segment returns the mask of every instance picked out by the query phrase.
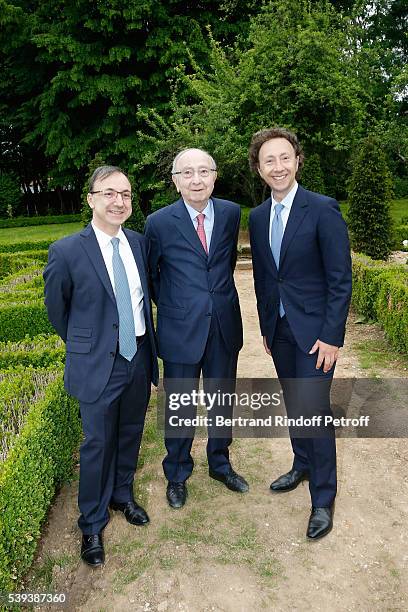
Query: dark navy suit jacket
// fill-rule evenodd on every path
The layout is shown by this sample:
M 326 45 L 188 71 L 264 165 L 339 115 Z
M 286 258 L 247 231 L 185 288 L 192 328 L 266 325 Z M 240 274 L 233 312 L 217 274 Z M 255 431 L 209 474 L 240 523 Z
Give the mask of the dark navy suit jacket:
M 66 360 L 64 380 L 66 391 L 83 402 L 94 402 L 101 396 L 107 384 L 111 374 L 118 341 L 119 320 L 115 297 L 100 248 L 91 224 L 80 232 L 57 241 L 50 246 L 48 262 L 44 272 L 45 288 L 45 303 L 50 321 L 57 332 L 66 344 Z M 152 352 L 152 380 L 157 385 L 158 370 L 147 273 L 147 242 L 144 236 L 132 231 L 123 229 L 127 238 L 137 265 L 144 295 L 144 312 L 147 332 L 150 340 Z
M 273 339 L 279 310 L 279 299 L 283 304 L 288 322 L 298 345 L 304 352 L 309 352 L 317 339 L 335 346 L 342 346 L 352 287 L 350 250 L 347 229 L 336 200 L 307 190 L 298 185 L 285 230 L 281 247 L 279 272 L 272 255 L 269 242 L 269 226 L 271 203 L 270 197 L 250 213 L 249 223 L 255 288 L 261 332 L 270 348 Z
M 151 214 L 147 219 L 145 232 L 150 241 L 150 254 L 149 259 L 154 297 L 157 307 L 157 331 L 159 354 L 164 360 L 175 363 L 193 364 L 199 362 L 203 356 L 210 328 L 211 316 L 217 314 L 224 342 L 232 353 L 241 350 L 243 339 L 241 313 L 233 276 L 237 254 L 237 244 L 240 220 L 240 206 L 232 202 L 211 197 L 214 205 L 214 224 L 208 256 L 205 252 L 182 199 Z

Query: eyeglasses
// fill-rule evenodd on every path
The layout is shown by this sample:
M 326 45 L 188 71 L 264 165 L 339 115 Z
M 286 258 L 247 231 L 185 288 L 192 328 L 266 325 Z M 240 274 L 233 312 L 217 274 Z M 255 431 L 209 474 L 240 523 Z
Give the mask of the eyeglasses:
M 207 178 L 209 177 L 211 172 L 216 172 L 216 169 L 202 168 L 201 168 L 196 171 L 194 169 L 190 168 L 186 168 L 181 171 L 173 172 L 173 176 L 176 175 L 180 175 L 185 179 L 192 179 L 196 172 L 200 178 Z
M 127 190 L 122 191 L 118 191 L 113 189 L 104 189 L 106 190 L 93 191 L 89 193 L 96 194 L 101 193 L 105 199 L 109 202 L 111 202 L 117 199 L 118 195 L 121 195 L 123 202 L 130 203 L 133 196 L 131 192 Z

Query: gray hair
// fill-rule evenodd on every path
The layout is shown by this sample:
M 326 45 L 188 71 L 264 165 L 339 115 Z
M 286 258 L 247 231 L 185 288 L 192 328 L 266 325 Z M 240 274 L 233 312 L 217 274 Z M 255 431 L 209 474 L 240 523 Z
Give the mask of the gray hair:
M 89 179 L 89 194 L 93 191 L 96 180 L 103 180 L 111 175 L 115 173 L 120 173 L 126 176 L 122 169 L 116 166 L 104 165 L 95 169 L 93 173 Z
M 206 155 L 208 156 L 212 165 L 214 170 L 216 170 L 217 166 L 215 161 L 213 157 L 206 151 L 202 149 L 192 147 L 190 148 L 185 148 L 178 152 L 173 161 L 172 165 L 172 169 L 171 171 L 173 175 L 176 171 L 178 162 L 181 156 L 190 151 L 200 151 Z

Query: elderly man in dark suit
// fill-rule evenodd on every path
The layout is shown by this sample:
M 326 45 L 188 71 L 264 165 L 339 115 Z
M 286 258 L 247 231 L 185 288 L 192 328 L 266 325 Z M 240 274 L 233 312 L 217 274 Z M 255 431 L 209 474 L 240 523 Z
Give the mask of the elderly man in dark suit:
M 253 137 L 250 148 L 250 164 L 271 189 L 271 196 L 250 213 L 250 236 L 256 297 L 261 331 L 266 352 L 272 357 L 285 394 L 285 402 L 289 415 L 304 410 L 308 417 L 316 410 L 321 416 L 330 415 L 330 385 L 339 351 L 343 344 L 345 327 L 351 294 L 351 262 L 347 230 L 337 202 L 332 198 L 305 190 L 296 182 L 296 175 L 303 162 L 303 153 L 296 135 L 282 127 L 259 131 Z M 307 533 L 308 538 L 316 539 L 327 534 L 332 528 L 333 505 L 336 493 L 336 452 L 334 430 L 319 431 L 316 437 L 305 431 L 303 436 L 291 436 L 294 458 L 292 469 L 271 484 L 272 492 L 284 492 L 292 490 L 304 479 L 309 479 L 312 507 Z
M 202 372 L 205 389 L 216 391 L 216 381 L 229 381 L 224 384 L 223 389 L 234 390 L 238 353 L 242 346 L 242 324 L 239 302 L 233 276 L 237 254 L 237 243 L 240 221 L 240 207 L 232 202 L 212 197 L 217 172 L 215 162 L 209 154 L 199 149 L 185 149 L 178 154 L 173 163 L 172 174 L 174 183 L 181 196 L 178 201 L 155 212 L 147 218 L 145 234 L 150 240 L 150 270 L 157 309 L 157 331 L 159 354 L 164 362 L 164 380 L 168 390 L 173 379 L 191 381 L 191 389 L 195 388 Z M 193 433 L 179 436 L 166 435 L 165 442 L 168 453 L 163 462 L 164 473 L 168 481 L 167 497 L 170 507 L 179 508 L 185 504 L 187 492 L 186 481 L 192 473 L 193 460 L 190 452 L 193 440 Z M 232 469 L 229 457 L 229 446 L 232 440 L 230 430 L 219 431 L 209 425 L 207 451 L 210 477 L 220 481 L 233 491 L 243 492 L 249 490 L 246 481 Z M 196 407 L 192 405 L 183 414 L 194 417 Z M 231 416 L 233 406 L 223 406 L 224 416 Z M 220 407 L 214 406 L 211 411 L 210 419 Z M 170 413 L 166 407 L 166 423 Z
M 51 323 L 66 344 L 65 389 L 79 400 L 84 436 L 80 452 L 79 508 L 81 513 L 78 523 L 83 534 L 81 556 L 91 567 L 104 563 L 102 532 L 109 520 L 109 507 L 123 513 L 127 521 L 136 526 L 149 522 L 148 514 L 133 499 L 133 483 L 152 380 L 157 385 L 158 371 L 147 276 L 147 242 L 144 236 L 121 227 L 132 212 L 131 185 L 126 175 L 118 167 L 102 166 L 95 170 L 89 182 L 88 203 L 93 212 L 92 222 L 81 232 L 59 240 L 50 247 L 48 263 L 44 272 L 45 286 L 45 302 Z

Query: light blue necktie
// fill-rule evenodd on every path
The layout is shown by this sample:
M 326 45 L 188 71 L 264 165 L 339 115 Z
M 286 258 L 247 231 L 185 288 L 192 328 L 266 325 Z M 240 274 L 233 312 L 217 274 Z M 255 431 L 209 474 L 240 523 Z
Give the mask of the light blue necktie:
M 113 247 L 112 263 L 117 306 L 119 317 L 119 352 L 126 360 L 131 361 L 137 351 L 137 345 L 133 312 L 129 285 L 125 267 L 119 253 L 119 238 L 115 237 L 111 239 Z
M 279 265 L 281 246 L 284 232 L 283 228 L 283 224 L 281 216 L 281 213 L 285 205 L 279 203 L 275 205 L 274 213 L 275 211 L 274 217 L 272 222 L 271 233 L 270 241 L 272 254 L 274 258 L 276 266 L 279 271 Z M 279 309 L 279 313 L 282 318 L 285 313 L 283 305 L 280 299 Z

